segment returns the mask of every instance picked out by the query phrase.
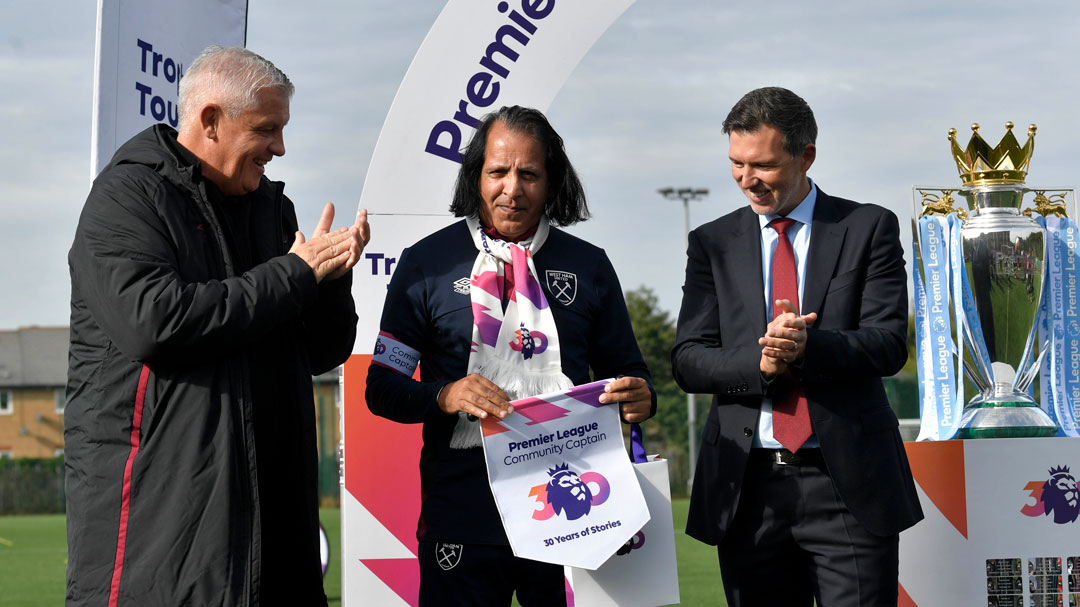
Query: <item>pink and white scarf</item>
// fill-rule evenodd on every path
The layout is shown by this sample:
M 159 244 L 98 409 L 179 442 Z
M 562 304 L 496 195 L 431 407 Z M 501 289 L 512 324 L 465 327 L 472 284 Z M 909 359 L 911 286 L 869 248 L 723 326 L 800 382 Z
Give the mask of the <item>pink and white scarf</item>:
M 547 217 L 542 215 L 536 233 L 518 243 L 509 243 L 485 234 L 477 217 L 466 219 L 470 233 L 478 252 L 470 276 L 470 293 L 473 316 L 472 341 L 467 373 L 478 373 L 499 386 L 512 400 L 572 388 L 573 382 L 562 373 L 558 334 L 552 313 L 538 278 L 532 257 L 545 242 L 550 230 Z M 462 449 L 481 446 L 480 423 L 460 411 L 450 444 L 451 448 Z M 508 277 L 514 284 L 503 308 L 503 295 Z

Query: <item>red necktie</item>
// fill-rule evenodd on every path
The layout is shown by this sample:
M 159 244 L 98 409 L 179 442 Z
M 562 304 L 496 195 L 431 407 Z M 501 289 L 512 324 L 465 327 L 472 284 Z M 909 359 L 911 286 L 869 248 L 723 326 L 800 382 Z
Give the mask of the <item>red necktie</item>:
M 781 388 L 785 388 L 773 402 L 773 434 L 777 441 L 791 452 L 796 452 L 806 441 L 812 433 L 805 394 L 798 380 L 789 373 L 785 373 Z M 798 314 L 799 303 L 797 270 L 792 246 L 786 232 L 797 221 L 783 217 L 773 220 L 769 225 L 777 232 L 778 238 L 777 246 L 772 258 L 771 273 L 771 295 L 773 302 L 773 319 L 783 313 L 782 309 L 775 305 L 777 299 L 786 299 L 790 301 Z

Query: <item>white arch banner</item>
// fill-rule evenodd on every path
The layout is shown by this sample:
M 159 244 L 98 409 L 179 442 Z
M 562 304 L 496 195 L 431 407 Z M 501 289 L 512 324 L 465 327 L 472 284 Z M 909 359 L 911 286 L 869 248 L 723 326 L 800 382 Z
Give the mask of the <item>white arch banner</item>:
M 98 0 L 98 6 L 91 144 L 91 177 L 95 178 L 107 164 L 118 147 L 145 128 L 160 121 L 176 127 L 178 84 L 187 66 L 207 45 L 244 46 L 246 38 L 247 0 L 189 0 L 183 3 L 172 0 Z
M 594 0 L 587 2 L 544 0 L 450 0 L 437 19 L 416 54 L 391 107 L 372 156 L 359 207 L 368 209 L 374 238 L 354 272 L 354 294 L 360 319 L 353 355 L 345 367 L 342 417 L 343 455 L 342 528 L 342 605 L 417 606 L 418 576 L 416 529 L 420 498 L 418 464 L 421 441 L 420 425 L 401 425 L 371 415 L 363 399 L 364 381 L 378 330 L 385 290 L 402 249 L 450 222 L 449 205 L 452 185 L 459 167 L 459 150 L 469 141 L 479 117 L 502 106 L 517 104 L 546 110 L 576 65 L 608 27 L 632 4 L 634 0 Z

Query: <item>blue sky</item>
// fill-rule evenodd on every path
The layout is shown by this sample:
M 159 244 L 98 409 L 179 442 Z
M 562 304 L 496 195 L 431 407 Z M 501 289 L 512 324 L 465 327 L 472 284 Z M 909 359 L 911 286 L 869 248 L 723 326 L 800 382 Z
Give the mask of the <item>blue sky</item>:
M 907 239 L 913 185 L 959 185 L 945 134 L 954 126 L 965 143 L 974 121 L 993 145 L 1003 133 L 1006 120 L 1016 122 L 1019 136 L 1032 121 L 1039 126 L 1028 185 L 1075 188 L 1080 182 L 1068 140 L 1078 132 L 1080 4 L 1060 2 L 830 2 L 721 3 L 714 0 L 638 0 L 604 35 L 578 66 L 548 111 L 585 183 L 594 218 L 571 231 L 607 249 L 626 289 L 648 284 L 658 293 L 663 308 L 677 314 L 684 265 L 682 205 L 662 199 L 655 190 L 664 186 L 710 188 L 710 198 L 691 204 L 692 227 L 746 204 L 731 181 L 721 120 L 742 94 L 758 86 L 781 85 L 798 92 L 813 106 L 819 124 L 818 157 L 809 174 L 829 194 L 880 204 L 898 213 Z M 33 3 L 9 3 L 0 22 L 0 188 L 0 328 L 67 324 L 69 292 L 66 255 L 88 186 L 96 2 L 56 0 L 46 18 Z M 276 62 L 298 86 L 286 135 L 287 155 L 271 164 L 270 177 L 286 181 L 303 229 L 310 229 L 326 200 L 354 211 L 378 134 L 402 75 L 445 2 L 388 0 L 293 2 L 285 0 L 250 0 L 247 46 Z

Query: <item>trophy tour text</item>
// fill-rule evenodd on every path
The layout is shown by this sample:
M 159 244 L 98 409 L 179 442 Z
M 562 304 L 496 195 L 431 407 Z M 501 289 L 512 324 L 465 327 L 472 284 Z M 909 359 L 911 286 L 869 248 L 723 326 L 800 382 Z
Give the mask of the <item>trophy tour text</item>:
M 139 96 L 139 115 L 146 116 L 148 112 L 157 122 L 166 122 L 174 128 L 178 126 L 178 95 L 179 83 L 184 71 L 183 64 L 154 50 L 153 44 L 141 39 L 136 39 L 136 44 L 140 58 L 140 78 L 163 80 L 170 85 L 168 95 L 168 100 L 160 93 L 164 85 L 160 85 L 156 95 L 153 85 L 138 81 L 135 82 L 135 89 Z

